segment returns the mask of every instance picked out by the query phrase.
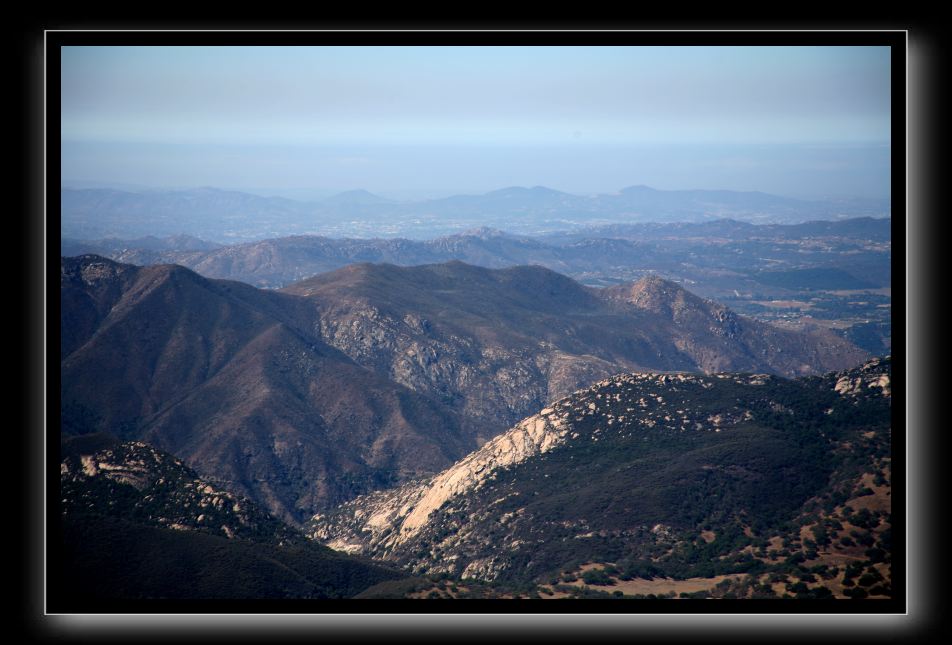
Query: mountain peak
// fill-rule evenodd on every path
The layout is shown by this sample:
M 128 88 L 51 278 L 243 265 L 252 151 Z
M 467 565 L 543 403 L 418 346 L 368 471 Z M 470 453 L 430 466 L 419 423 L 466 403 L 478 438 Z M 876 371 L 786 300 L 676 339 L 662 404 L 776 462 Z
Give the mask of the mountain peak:
M 661 192 L 656 189 L 648 186 L 638 184 L 640 185 L 634 185 L 624 188 L 619 192 L 623 194 L 644 193 L 654 193 Z
M 322 203 L 339 204 L 351 204 L 355 205 L 366 204 L 381 204 L 390 203 L 393 201 L 386 198 L 375 194 L 363 189 L 356 189 L 345 191 L 324 199 Z
M 613 299 L 624 301 L 639 308 L 658 313 L 663 311 L 670 312 L 674 303 L 693 300 L 700 304 L 701 299 L 688 292 L 679 284 L 655 274 L 648 274 L 635 282 L 606 288 L 604 294 Z
M 628 303 L 640 309 L 669 316 L 675 319 L 682 319 L 688 311 L 699 311 L 708 309 L 704 300 L 684 289 L 680 284 L 654 274 L 642 278 L 631 285 L 625 298 Z
M 519 186 L 512 186 L 492 191 L 488 195 L 504 196 L 505 195 L 524 195 L 528 194 L 539 195 L 566 195 L 563 192 L 543 186 L 538 185 L 530 188 Z
M 733 338 L 741 331 L 741 321 L 737 314 L 722 304 L 704 299 L 689 291 L 677 283 L 654 274 L 650 274 L 633 283 L 604 288 L 601 293 L 602 297 L 671 321 L 697 332 L 705 332 L 717 329 L 715 333 Z
M 656 289 L 660 288 L 671 287 L 681 289 L 680 285 L 673 281 L 662 277 L 655 273 L 648 273 L 633 284 L 639 285 L 645 288 L 649 288 Z
M 125 264 L 94 254 L 85 254 L 80 256 L 70 257 L 61 257 L 61 283 L 72 282 L 80 282 L 90 285 L 113 281 L 126 273 L 138 271 L 139 267 L 133 265 Z

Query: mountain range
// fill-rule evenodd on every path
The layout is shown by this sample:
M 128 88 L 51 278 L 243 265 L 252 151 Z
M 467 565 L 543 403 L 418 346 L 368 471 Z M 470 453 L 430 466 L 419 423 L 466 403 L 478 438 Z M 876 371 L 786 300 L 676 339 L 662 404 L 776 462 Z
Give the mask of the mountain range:
M 633 272 L 653 271 L 691 281 L 709 297 L 738 290 L 770 290 L 779 272 L 809 268 L 840 272 L 833 288 L 849 288 L 862 278 L 877 288 L 890 285 L 890 219 L 859 218 L 841 221 L 818 221 L 792 225 L 756 225 L 727 219 L 695 224 L 630 224 L 588 228 L 533 237 L 514 235 L 487 226 L 429 240 L 332 238 L 317 236 L 295 236 L 222 246 L 182 236 L 134 240 L 62 240 L 61 255 L 99 254 L 121 262 L 142 265 L 172 263 L 186 266 L 207 277 L 237 280 L 261 287 L 278 288 L 308 277 L 359 262 L 389 263 L 408 266 L 457 260 L 494 269 L 532 263 L 584 280 L 604 284 L 617 283 Z M 809 287 L 811 282 L 799 280 L 795 273 L 787 288 Z
M 457 232 L 477 225 L 502 226 L 513 232 L 533 234 L 592 224 L 643 222 L 696 222 L 730 218 L 759 223 L 796 223 L 811 220 L 890 215 L 889 200 L 865 200 L 809 201 L 754 192 L 699 190 L 663 191 L 644 186 L 632 186 L 615 193 L 590 196 L 574 195 L 539 186 L 530 188 L 510 187 L 478 195 L 461 195 L 414 202 L 393 201 L 362 190 L 350 191 L 312 203 L 211 188 L 172 190 L 61 189 L 61 219 L 63 236 L 79 238 L 161 236 L 183 233 L 217 242 L 242 241 L 299 234 L 338 234 L 359 227 L 364 234 L 421 237 Z
M 61 259 L 61 422 L 66 437 L 105 431 L 121 439 L 142 441 L 175 455 L 215 485 L 248 497 L 284 521 L 295 523 L 361 494 L 438 472 L 527 415 L 593 381 L 632 370 L 707 371 L 741 370 L 796 375 L 846 368 L 863 360 L 865 353 L 829 332 L 796 333 L 752 321 L 655 277 L 606 289 L 589 288 L 541 266 L 492 270 L 456 262 L 418 267 L 360 264 L 311 278 L 278 291 L 262 290 L 237 282 L 207 279 L 176 265 L 136 267 L 93 256 Z

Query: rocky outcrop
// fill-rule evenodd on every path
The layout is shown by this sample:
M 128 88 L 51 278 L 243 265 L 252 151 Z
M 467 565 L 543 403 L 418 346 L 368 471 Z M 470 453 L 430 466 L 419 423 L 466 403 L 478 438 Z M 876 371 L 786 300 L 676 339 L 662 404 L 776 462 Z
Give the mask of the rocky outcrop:
M 329 515 L 316 515 L 310 523 L 308 531 L 312 538 L 324 541 L 333 548 L 351 552 L 387 552 L 412 538 L 426 522 L 431 513 L 453 498 L 476 489 L 494 476 L 497 470 L 522 462 L 536 455 L 547 452 L 564 441 L 568 428 L 567 422 L 569 413 L 560 402 L 518 424 L 433 478 L 356 499 Z
M 860 367 L 837 376 L 833 389 L 840 395 L 856 399 L 862 397 L 876 396 L 891 397 L 891 383 L 890 374 L 884 371 L 891 361 L 891 357 L 875 358 L 867 362 Z
M 236 539 L 244 539 L 282 544 L 302 543 L 302 536 L 259 508 L 251 501 L 223 489 L 200 477 L 180 460 L 143 442 L 133 441 L 118 444 L 87 454 L 80 450 L 64 458 L 61 463 L 61 512 L 65 515 L 107 515 L 154 526 L 186 531 L 194 531 Z

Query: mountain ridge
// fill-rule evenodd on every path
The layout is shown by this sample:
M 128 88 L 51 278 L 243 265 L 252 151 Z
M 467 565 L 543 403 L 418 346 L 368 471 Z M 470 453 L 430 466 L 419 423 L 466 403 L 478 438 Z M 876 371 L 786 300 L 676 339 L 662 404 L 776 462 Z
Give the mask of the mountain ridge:
M 530 264 L 538 264 L 592 284 L 615 284 L 653 271 L 687 281 L 707 297 L 723 298 L 737 289 L 791 295 L 802 285 L 797 273 L 775 274 L 779 269 L 837 269 L 847 280 L 830 288 L 845 288 L 867 282 L 876 287 L 889 286 L 888 260 L 891 221 L 859 218 L 840 222 L 817 222 L 787 226 L 757 225 L 726 220 L 697 224 L 637 225 L 616 224 L 532 237 L 506 232 L 487 225 L 424 241 L 405 238 L 339 238 L 299 235 L 231 245 L 209 250 L 137 248 L 117 242 L 80 242 L 64 240 L 62 249 L 64 256 L 93 251 L 118 261 L 141 265 L 163 263 L 182 264 L 209 278 L 235 279 L 261 287 L 280 287 L 357 262 L 383 262 L 406 266 L 443 262 L 455 259 L 492 268 Z M 832 266 L 829 251 L 837 251 Z
M 676 329 L 669 318 L 616 300 L 546 268 L 525 266 L 494 270 L 458 262 L 410 267 L 362 264 L 306 280 L 282 291 L 264 291 L 242 283 L 206 279 L 185 268 L 173 266 L 130 267 L 92 256 L 62 259 L 61 305 L 64 334 L 61 367 L 63 432 L 69 435 L 108 430 L 124 439 L 144 440 L 185 459 L 193 468 L 254 499 L 285 521 L 293 522 L 357 494 L 437 471 L 491 438 L 522 417 L 581 386 L 620 371 L 636 369 L 710 370 L 728 366 L 798 374 L 861 359 L 865 354 L 837 338 L 778 330 L 728 314 L 726 309 L 681 295 L 695 306 Z
M 313 517 L 307 531 L 314 538 L 342 551 L 374 555 L 412 568 L 416 573 L 441 573 L 479 580 L 545 581 L 586 561 L 631 562 L 627 578 L 661 576 L 710 577 L 718 573 L 791 573 L 815 583 L 809 572 L 823 571 L 825 579 L 842 573 L 842 569 L 801 564 L 806 560 L 849 563 L 843 585 L 833 585 L 837 595 L 848 596 L 849 569 L 875 567 L 880 581 L 888 554 L 889 513 L 878 510 L 882 500 L 864 500 L 873 477 L 883 485 L 881 468 L 889 473 L 891 360 L 877 358 L 851 370 L 794 380 L 755 374 L 619 374 L 581 389 L 528 418 L 436 476 L 354 499 L 329 513 Z M 857 548 L 849 535 L 856 536 L 872 549 Z M 753 544 L 762 561 L 751 557 Z M 816 544 L 802 535 L 816 534 Z
M 94 268 L 98 276 L 106 266 L 125 281 L 119 285 L 96 284 L 114 297 L 105 316 L 97 318 L 90 298 L 83 297 L 90 286 L 67 275 L 61 290 L 64 331 L 78 318 L 86 323 L 83 334 L 74 333 L 61 361 L 63 432 L 69 435 L 108 430 L 124 439 L 142 439 L 185 459 L 199 471 L 258 501 L 285 521 L 295 522 L 303 510 L 351 494 L 353 487 L 369 486 L 447 463 L 471 445 L 460 432 L 458 417 L 443 406 L 366 370 L 310 332 L 306 323 L 307 303 L 286 294 L 262 291 L 241 283 L 208 280 L 182 267 L 127 267 L 89 256 L 79 260 L 63 259 L 66 266 L 77 263 Z
M 582 196 L 537 186 L 531 188 L 510 187 L 473 195 L 457 195 L 413 202 L 394 202 L 361 190 L 348 192 L 323 200 L 306 202 L 213 188 L 136 191 L 91 188 L 81 189 L 61 188 L 63 237 L 96 237 L 187 234 L 219 242 L 267 237 L 277 230 L 282 234 L 325 232 L 351 226 L 356 216 L 373 231 L 394 230 L 410 232 L 419 229 L 425 220 L 424 229 L 452 232 L 480 224 L 519 226 L 524 231 L 551 230 L 552 225 L 569 221 L 596 222 L 611 221 L 704 221 L 726 216 L 758 222 L 790 223 L 815 219 L 888 214 L 888 200 L 804 200 L 753 192 L 689 190 L 624 189 L 616 193 Z

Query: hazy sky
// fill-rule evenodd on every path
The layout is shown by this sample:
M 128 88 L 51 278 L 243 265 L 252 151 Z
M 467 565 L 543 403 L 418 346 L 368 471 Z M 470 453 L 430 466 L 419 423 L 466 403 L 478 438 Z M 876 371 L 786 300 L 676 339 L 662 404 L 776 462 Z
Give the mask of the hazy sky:
M 885 47 L 67 47 L 62 49 L 62 179 L 160 186 L 212 185 L 226 188 L 346 190 L 359 187 L 380 192 L 481 191 L 512 185 L 544 185 L 576 193 L 610 192 L 635 183 L 662 188 L 722 188 L 765 191 L 798 196 L 840 195 L 885 196 L 889 195 L 890 91 L 889 49 Z

